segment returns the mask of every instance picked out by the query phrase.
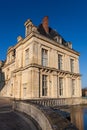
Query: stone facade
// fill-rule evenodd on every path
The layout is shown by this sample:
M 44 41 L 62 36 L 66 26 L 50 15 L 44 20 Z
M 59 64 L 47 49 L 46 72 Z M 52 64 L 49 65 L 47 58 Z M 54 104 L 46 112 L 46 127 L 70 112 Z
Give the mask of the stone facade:
M 4 64 L 0 66 L 1 70 L 0 71 L 0 81 L 1 95 L 3 96 L 21 99 L 43 98 L 64 98 L 77 97 L 81 97 L 81 76 L 79 72 L 79 53 L 72 49 L 72 45 L 70 42 L 66 42 L 57 32 L 48 27 L 48 17 L 45 17 L 41 25 L 37 27 L 32 23 L 32 21 L 28 19 L 25 23 L 25 39 L 20 36 L 17 38 L 18 42 L 15 46 L 9 48 L 7 52 L 7 58 Z M 3 74 L 3 79 L 2 77 Z

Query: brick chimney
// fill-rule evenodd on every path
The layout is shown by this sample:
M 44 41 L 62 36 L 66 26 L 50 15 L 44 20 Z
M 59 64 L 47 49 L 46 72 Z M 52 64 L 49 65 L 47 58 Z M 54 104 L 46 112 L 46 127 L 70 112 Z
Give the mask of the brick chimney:
M 46 33 L 49 33 L 49 27 L 48 23 L 49 25 L 48 20 L 48 16 L 45 16 L 42 21 L 42 24 L 44 29 Z

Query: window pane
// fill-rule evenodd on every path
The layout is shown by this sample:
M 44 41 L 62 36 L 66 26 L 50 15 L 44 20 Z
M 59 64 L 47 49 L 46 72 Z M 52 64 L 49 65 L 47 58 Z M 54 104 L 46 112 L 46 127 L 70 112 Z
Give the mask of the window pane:
M 63 94 L 63 78 L 59 78 L 59 95 L 62 96 Z
M 29 50 L 28 48 L 25 52 L 25 65 L 28 65 L 29 63 Z
M 47 96 L 47 75 L 42 75 L 42 96 Z
M 75 95 L 75 79 L 72 79 L 71 82 L 72 91 L 72 95 Z
M 62 70 L 62 55 L 58 54 L 58 69 L 61 70 Z
M 71 72 L 74 72 L 74 60 L 72 59 L 70 59 L 70 66 Z
M 42 49 L 42 64 L 43 66 L 47 66 L 48 64 L 48 51 L 44 49 Z

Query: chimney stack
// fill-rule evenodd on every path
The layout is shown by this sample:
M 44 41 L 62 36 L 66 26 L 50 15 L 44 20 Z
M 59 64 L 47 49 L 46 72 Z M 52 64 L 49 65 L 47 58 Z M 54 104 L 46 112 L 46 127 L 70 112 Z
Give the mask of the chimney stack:
M 48 16 L 45 16 L 42 21 L 42 24 L 44 29 L 46 33 L 49 33 L 49 25 L 48 20 Z

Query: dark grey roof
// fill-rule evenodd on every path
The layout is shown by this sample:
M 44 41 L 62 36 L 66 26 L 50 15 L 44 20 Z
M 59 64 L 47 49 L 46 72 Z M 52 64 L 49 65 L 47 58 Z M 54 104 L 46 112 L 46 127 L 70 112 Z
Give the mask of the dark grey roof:
M 62 44 L 65 46 L 67 46 L 66 42 L 67 43 L 64 39 L 63 39 L 61 35 L 56 32 L 56 31 L 49 27 L 49 33 L 45 33 L 47 32 L 45 31 L 42 24 L 40 24 L 37 29 L 38 29 L 38 32 L 43 35 L 53 40 L 56 40 L 54 38 L 57 36 L 62 38 Z
M 39 33 L 49 38 L 53 38 L 58 35 L 56 31 L 55 31 L 49 27 L 49 33 L 46 33 L 44 29 L 42 24 L 41 23 L 38 27 L 38 29 Z

